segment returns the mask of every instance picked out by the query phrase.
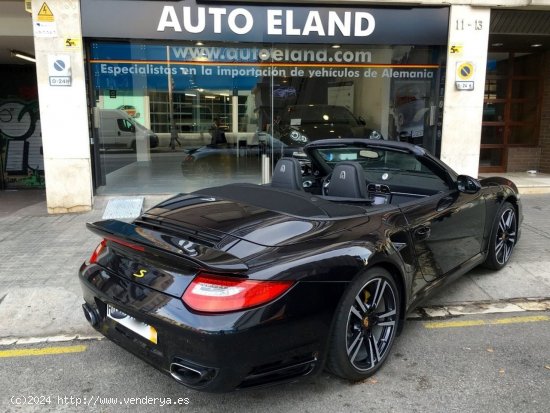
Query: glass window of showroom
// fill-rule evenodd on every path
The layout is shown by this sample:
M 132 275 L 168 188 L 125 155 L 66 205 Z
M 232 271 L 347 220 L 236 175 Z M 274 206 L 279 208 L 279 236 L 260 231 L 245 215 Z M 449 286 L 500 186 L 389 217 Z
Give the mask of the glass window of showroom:
M 440 77 L 440 47 L 320 45 L 208 44 L 201 42 L 171 44 L 94 42 L 91 46 L 92 54 L 91 63 L 96 111 L 99 162 L 105 191 L 133 192 L 138 189 L 153 192 L 189 191 L 196 188 L 238 180 L 259 183 L 261 178 L 261 154 L 267 154 L 273 161 L 282 156 L 299 156 L 302 147 L 311 140 L 326 138 L 378 138 L 408 141 L 424 145 L 434 152 L 438 152 L 440 140 L 437 106 Z

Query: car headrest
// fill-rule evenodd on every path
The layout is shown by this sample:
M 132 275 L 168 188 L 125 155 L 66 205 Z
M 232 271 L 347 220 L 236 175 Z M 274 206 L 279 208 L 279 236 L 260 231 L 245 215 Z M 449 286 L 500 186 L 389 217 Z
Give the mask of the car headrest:
M 281 188 L 297 190 L 304 190 L 302 180 L 301 167 L 299 161 L 294 158 L 284 157 L 279 159 L 279 160 L 275 166 L 272 177 L 271 186 L 277 188 Z
M 336 197 L 359 198 L 367 198 L 367 183 L 363 168 L 358 163 L 346 161 L 346 162 L 337 163 L 333 170 L 328 189 L 328 195 Z

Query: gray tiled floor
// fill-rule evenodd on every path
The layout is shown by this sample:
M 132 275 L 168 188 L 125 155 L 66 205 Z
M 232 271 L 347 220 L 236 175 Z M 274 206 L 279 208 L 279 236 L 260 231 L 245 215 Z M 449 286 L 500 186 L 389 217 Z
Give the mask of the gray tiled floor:
M 204 187 L 221 185 L 234 182 L 260 183 L 261 175 L 259 157 L 241 158 L 238 170 L 231 168 L 224 168 L 219 165 L 208 165 L 200 171 L 183 174 L 181 167 L 181 163 L 186 154 L 180 150 L 175 152 L 166 152 L 152 153 L 150 162 L 131 162 L 107 174 L 105 186 L 98 188 L 98 195 L 126 195 L 149 194 L 169 194 L 183 192 L 191 192 Z M 117 158 L 128 156 L 128 154 L 113 154 L 102 155 Z

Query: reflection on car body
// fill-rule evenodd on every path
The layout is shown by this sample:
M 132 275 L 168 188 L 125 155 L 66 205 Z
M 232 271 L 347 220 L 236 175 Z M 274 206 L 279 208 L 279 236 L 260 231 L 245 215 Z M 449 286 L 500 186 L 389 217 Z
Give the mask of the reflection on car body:
M 271 185 L 231 184 L 175 196 L 151 209 L 131 223 L 107 219 L 87 226 L 104 239 L 78 272 L 84 296 L 84 315 L 95 329 L 188 387 L 204 391 L 221 392 L 287 381 L 327 369 L 335 375 L 354 381 L 371 376 L 384 364 L 409 311 L 431 293 L 480 264 L 498 271 L 508 263 L 520 234 L 522 210 L 517 188 L 511 181 L 498 177 L 479 180 L 459 174 L 421 148 L 407 143 L 364 139 L 336 139 L 311 142 L 303 148 L 311 168 L 303 169 L 297 158 L 281 157 L 274 169 Z

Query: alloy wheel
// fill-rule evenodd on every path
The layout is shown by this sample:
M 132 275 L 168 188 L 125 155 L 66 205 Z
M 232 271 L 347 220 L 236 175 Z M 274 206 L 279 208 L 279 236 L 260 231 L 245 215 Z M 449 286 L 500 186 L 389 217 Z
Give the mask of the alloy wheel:
M 363 372 L 371 370 L 383 361 L 391 346 L 398 322 L 396 295 L 391 285 L 383 278 L 377 277 L 368 281 L 359 291 L 355 298 L 349 311 L 346 334 L 346 349 L 348 358 L 353 367 Z
M 506 208 L 502 214 L 499 221 L 495 242 L 495 257 L 497 262 L 501 265 L 506 264 L 512 253 L 517 238 L 516 233 L 517 233 L 516 216 L 515 212 L 513 208 Z

